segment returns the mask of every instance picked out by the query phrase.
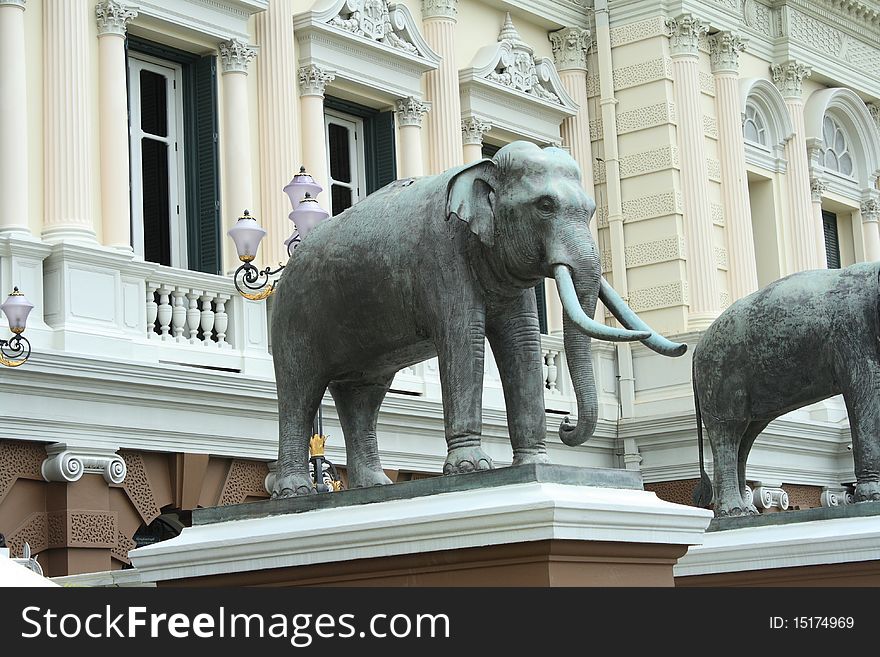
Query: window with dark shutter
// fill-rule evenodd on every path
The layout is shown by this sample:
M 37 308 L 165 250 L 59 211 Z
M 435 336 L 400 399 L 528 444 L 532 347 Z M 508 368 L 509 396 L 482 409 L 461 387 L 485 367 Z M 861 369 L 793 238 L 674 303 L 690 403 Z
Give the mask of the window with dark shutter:
M 824 236 L 827 265 L 829 269 L 836 269 L 841 267 L 841 261 L 837 221 L 837 214 L 823 210 L 822 213 Z

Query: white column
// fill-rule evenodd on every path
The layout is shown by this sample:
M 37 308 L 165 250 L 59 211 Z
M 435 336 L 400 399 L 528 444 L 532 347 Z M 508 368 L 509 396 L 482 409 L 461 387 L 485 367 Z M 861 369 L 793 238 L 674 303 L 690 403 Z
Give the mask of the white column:
M 584 189 L 591 198 L 595 198 L 592 157 L 589 126 L 587 87 L 587 51 L 591 41 L 591 31 L 581 28 L 564 28 L 548 35 L 552 45 L 554 61 L 564 88 L 579 107 L 577 114 L 564 120 L 560 128 L 563 146 L 567 147 L 581 170 L 581 181 Z M 556 285 L 551 282 L 545 286 L 546 294 L 548 332 L 553 333 L 562 331 L 562 308 Z M 593 239 L 598 250 L 598 220 L 594 216 L 590 222 L 590 228 Z M 596 311 L 596 316 L 600 322 L 604 320 L 604 309 L 599 301 Z
M 788 194 L 788 218 L 790 241 L 790 261 L 785 274 L 816 268 L 823 268 L 827 265 L 824 259 L 819 260 L 820 251 L 816 245 L 825 243 L 821 221 L 816 223 L 811 200 L 809 169 L 805 137 L 804 106 L 802 99 L 802 81 L 812 73 L 810 67 L 791 60 L 771 66 L 773 80 L 783 97 L 791 119 L 794 133 L 784 148 L 787 160 L 786 183 Z
M 745 49 L 746 44 L 737 34 L 730 32 L 719 32 L 709 38 L 712 68 L 715 78 L 716 98 L 721 164 L 722 184 L 721 188 L 730 263 L 729 278 L 731 302 L 741 298 L 758 289 L 757 270 L 744 151 L 744 145 L 739 97 L 738 54 Z
M 100 128 L 102 241 L 105 245 L 131 251 L 130 181 L 128 106 L 126 75 L 125 36 L 127 23 L 137 16 L 137 12 L 113 0 L 98 3 L 95 10 L 98 27 L 99 47 L 99 108 Z
M 261 224 L 267 231 L 267 237 L 261 250 L 264 262 L 268 264 L 277 262 L 279 258 L 287 259 L 284 241 L 291 234 L 292 226 L 287 217 L 291 209 L 283 188 L 300 168 L 296 153 L 299 109 L 292 83 L 296 74 L 292 21 L 294 0 L 272 0 L 265 11 L 255 14 L 256 40 L 261 52 L 257 73 L 259 124 L 260 180 Z
M 90 0 L 70 0 L 43 3 L 44 131 L 44 210 L 43 237 L 48 241 L 77 240 L 94 242 L 91 151 L 93 142 L 91 117 L 94 110 L 90 103 L 92 66 L 89 44 L 89 21 L 93 20 L 94 2 Z
M 813 219 L 819 226 L 823 226 L 822 207 L 822 197 L 826 190 L 826 186 L 823 180 L 816 178 L 810 178 L 811 201 L 812 209 L 811 215 Z M 817 251 L 823 263 L 822 267 L 827 267 L 827 257 L 825 249 L 824 228 L 819 241 Z
M 335 75 L 316 66 L 310 65 L 299 69 L 299 84 L 301 119 L 301 131 L 302 161 L 307 171 L 325 189 L 317 196 L 319 204 L 326 207 L 327 203 L 328 175 L 328 165 L 326 151 L 326 141 L 324 117 L 324 93 L 326 85 L 334 79 Z
M 482 151 L 483 138 L 484 134 L 490 131 L 492 127 L 490 123 L 482 119 L 473 116 L 461 120 L 461 127 L 463 155 L 464 164 L 478 161 L 483 158 Z
M 690 297 L 689 329 L 698 329 L 707 326 L 720 312 L 720 295 L 708 192 L 709 186 L 701 106 L 701 94 L 699 81 L 698 48 L 699 37 L 707 32 L 708 26 L 687 13 L 666 22 L 670 32 L 674 95 L 678 120 L 677 128 L 685 229 L 687 240 L 687 266 Z
M 253 194 L 249 108 L 247 77 L 249 63 L 256 55 L 256 49 L 237 39 L 219 43 L 219 49 L 222 71 L 223 129 L 220 136 L 221 144 L 223 179 L 223 197 L 222 212 L 224 232 L 233 226 L 244 210 L 252 208 Z M 225 269 L 232 270 L 238 264 L 231 249 L 226 249 L 224 260 Z
M 0 0 L 0 233 L 28 233 L 28 170 L 27 109 L 24 22 L 25 0 Z
M 880 260 L 880 233 L 878 233 L 878 222 L 880 222 L 880 199 L 873 198 L 861 204 L 860 211 L 861 216 L 865 257 L 866 261 L 876 261 Z
M 399 178 L 419 177 L 423 175 L 423 160 L 421 135 L 423 118 L 430 108 L 427 104 L 413 97 L 396 100 L 396 112 L 400 151 L 400 167 Z
M 461 113 L 458 78 L 455 56 L 455 33 L 458 0 L 422 0 L 423 34 L 430 47 L 442 58 L 439 69 L 425 73 L 426 98 L 433 108 L 427 119 L 429 173 L 438 173 L 463 163 L 463 153 L 458 131 Z

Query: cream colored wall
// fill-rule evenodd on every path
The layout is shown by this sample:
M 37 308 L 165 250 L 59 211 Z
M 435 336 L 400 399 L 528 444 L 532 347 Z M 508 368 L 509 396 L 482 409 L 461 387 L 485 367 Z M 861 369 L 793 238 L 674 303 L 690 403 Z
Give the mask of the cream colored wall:
M 781 240 L 781 224 L 776 207 L 776 199 L 774 193 L 774 179 L 755 173 L 749 173 L 749 196 L 759 287 L 763 287 L 781 276 L 783 270 L 781 266 L 784 256 Z
M 457 69 L 467 68 L 480 48 L 496 43 L 507 12 L 477 2 L 460 0 L 458 7 L 458 19 L 455 38 L 456 58 Z M 525 16 L 518 14 L 512 14 L 512 20 L 523 41 L 533 48 L 535 57 L 552 57 L 552 49 L 546 29 L 529 22 Z
M 44 182 L 43 167 L 43 54 L 42 2 L 29 2 L 24 13 L 25 29 L 27 104 L 28 160 L 28 177 L 29 181 L 28 200 L 28 226 L 33 234 L 39 238 L 42 228 L 44 208 L 43 197 Z

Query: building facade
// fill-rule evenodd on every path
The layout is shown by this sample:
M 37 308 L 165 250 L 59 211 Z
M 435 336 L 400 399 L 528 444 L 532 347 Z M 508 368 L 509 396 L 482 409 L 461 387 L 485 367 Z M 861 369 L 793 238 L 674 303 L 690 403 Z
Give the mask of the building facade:
M 247 208 L 269 232 L 256 264 L 273 265 L 286 258 L 290 205 L 282 189 L 302 165 L 325 187 L 318 199 L 334 215 L 396 178 L 433 174 L 492 154 L 518 138 L 567 149 L 581 167 L 584 188 L 597 202 L 592 226 L 607 280 L 654 329 L 693 345 L 713 319 L 735 300 L 788 273 L 880 259 L 880 4 L 872 0 L 685 0 L 661 4 L 642 0 L 192 0 L 0 0 L 0 292 L 18 286 L 35 305 L 27 333 L 35 351 L 25 366 L 0 371 L 0 528 L 16 557 L 27 541 L 49 575 L 121 569 L 130 548 L 177 534 L 194 508 L 261 499 L 277 448 L 277 416 L 268 325 L 271 303 L 242 299 L 228 276 L 238 265 L 227 231 Z M 553 462 L 640 470 L 647 488 L 672 501 L 687 503 L 699 473 L 689 356 L 668 361 L 638 344 L 593 344 L 600 417 L 595 437 L 579 448 L 564 447 L 555 435 L 562 418 L 577 415 L 562 338 L 562 310 L 553 284 L 537 290 L 542 306 L 548 449 Z M 753 448 L 747 473 L 762 511 L 844 504 L 854 474 L 843 402 L 833 398 L 771 422 Z M 446 454 L 439 377 L 435 360 L 399 372 L 378 421 L 382 463 L 394 481 L 439 474 Z M 500 380 L 492 358 L 486 360 L 483 444 L 499 466 L 511 463 Z M 329 395 L 323 408 L 330 460 L 345 466 L 341 433 Z

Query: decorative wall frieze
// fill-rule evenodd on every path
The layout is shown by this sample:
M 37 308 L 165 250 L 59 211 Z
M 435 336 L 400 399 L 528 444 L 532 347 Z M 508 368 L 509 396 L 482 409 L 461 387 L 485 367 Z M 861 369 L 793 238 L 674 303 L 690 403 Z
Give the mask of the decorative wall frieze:
M 46 457 L 46 453 L 43 445 L 39 443 L 25 442 L 14 440 L 2 440 L 0 444 L 0 503 L 2 501 L 17 480 L 21 478 L 38 480 L 42 480 L 41 466 Z
M 880 105 L 873 103 L 866 103 L 866 106 L 873 121 L 878 130 L 878 134 L 880 134 Z
M 731 296 L 729 292 L 725 290 L 720 292 L 719 305 L 720 309 L 723 310 L 730 306 L 731 302 Z
M 793 60 L 789 60 L 785 62 L 771 65 L 771 70 L 773 82 L 777 87 L 784 98 L 800 99 L 802 95 L 802 80 L 810 76 L 812 71 L 811 67 Z
M 702 119 L 704 134 L 709 137 L 716 140 L 719 138 L 718 129 L 718 123 L 716 118 L 708 115 L 703 114 Z
M 433 18 L 442 18 L 456 20 L 458 12 L 457 8 L 458 0 L 422 0 L 422 18 L 426 20 Z
M 597 118 L 590 120 L 588 124 L 589 130 L 590 140 L 594 142 L 603 139 L 603 122 L 601 117 L 597 117 Z
M 461 122 L 462 140 L 464 145 L 481 145 L 483 141 L 483 136 L 492 129 L 492 124 L 477 117 L 472 117 L 463 118 Z
M 714 158 L 706 158 L 706 166 L 709 180 L 721 183 L 721 166 L 720 161 Z
M 33 553 L 40 553 L 48 547 L 48 518 L 46 512 L 33 512 L 26 517 L 17 527 L 6 533 L 6 541 L 11 554 L 23 554 L 25 542 L 29 545 Z
M 630 289 L 629 304 L 632 309 L 638 311 L 645 311 L 677 306 L 689 305 L 688 285 L 686 281 L 677 281 L 641 289 Z
M 684 236 L 672 236 L 664 239 L 627 245 L 625 249 L 625 259 L 627 268 L 631 268 L 685 259 L 686 248 Z
M 298 74 L 300 96 L 323 96 L 327 85 L 335 79 L 335 74 L 319 67 L 314 65 L 299 67 Z
M 724 212 L 722 204 L 710 202 L 710 213 L 712 220 L 713 224 L 719 226 L 724 226 L 725 224 Z
M 714 249 L 714 258 L 717 268 L 726 271 L 729 269 L 729 260 L 727 248 L 715 246 Z
M 100 474 L 108 484 L 120 484 L 125 480 L 127 468 L 123 459 L 113 451 L 102 448 L 94 448 L 68 445 L 64 443 L 56 443 L 46 446 L 47 458 L 42 462 L 41 473 L 46 481 L 71 483 L 77 481 L 85 474 Z
M 752 489 L 752 502 L 761 513 L 771 509 L 776 509 L 782 511 L 789 509 L 789 498 L 787 493 L 784 489 L 780 487 L 764 485 L 760 482 L 756 482 Z
M 109 34 L 124 36 L 126 32 L 126 27 L 129 22 L 138 16 L 138 12 L 133 8 L 116 1 L 117 0 L 106 0 L 97 4 L 95 8 L 96 19 L 98 27 L 98 36 Z
M 661 125 L 677 123 L 675 104 L 671 102 L 664 102 L 639 108 L 618 114 L 617 119 L 618 134 L 623 134 Z
M 683 14 L 675 18 L 667 18 L 665 23 L 670 41 L 670 51 L 673 57 L 690 56 L 696 57 L 699 52 L 700 38 L 708 33 L 709 25 L 690 14 Z
M 161 509 L 158 504 L 145 465 L 143 458 L 138 452 L 127 450 L 120 450 L 119 455 L 126 464 L 126 476 L 123 487 L 130 500 L 145 524 L 148 524 L 161 514 Z
M 621 90 L 664 79 L 672 80 L 671 60 L 665 57 L 619 68 L 613 71 L 613 83 L 615 91 Z M 595 96 L 599 94 L 597 81 L 597 88 Z
M 661 148 L 625 156 L 620 158 L 620 175 L 622 179 L 671 168 L 675 169 L 679 168 L 678 147 L 673 145 L 668 145 Z
M 587 69 L 587 51 L 591 44 L 591 34 L 590 30 L 574 27 L 568 27 L 548 34 L 551 41 L 554 61 L 558 70 Z
M 700 92 L 712 97 L 716 96 L 715 79 L 714 75 L 700 70 L 699 75 Z
M 862 203 L 860 207 L 861 218 L 863 223 L 872 222 L 877 223 L 880 219 L 880 202 L 875 197 L 874 199 L 870 199 Z
M 249 497 L 267 497 L 265 483 L 270 471 L 266 462 L 234 459 L 231 463 L 217 502 L 218 506 L 243 503 Z
M 385 44 L 412 55 L 419 55 L 418 49 L 408 38 L 405 20 L 397 11 L 391 12 L 389 0 L 345 0 L 339 9 L 338 13 L 331 18 L 328 23 L 358 36 Z
M 664 36 L 668 36 L 667 29 L 663 17 L 654 17 L 649 19 L 626 24 L 621 26 L 612 28 L 610 32 L 612 48 L 652 38 Z
M 403 126 L 412 126 L 421 127 L 424 115 L 430 110 L 431 105 L 411 96 L 403 99 L 397 99 L 395 103 L 398 125 Z
M 723 31 L 709 36 L 710 56 L 713 72 L 717 74 L 722 73 L 736 74 L 739 69 L 739 53 L 745 51 L 747 44 L 747 40 L 742 38 L 736 33 L 729 31 Z
M 238 39 L 231 39 L 231 40 L 220 42 L 218 46 L 222 71 L 225 73 L 240 72 L 247 73 L 250 62 L 257 56 L 257 50 L 254 46 L 248 45 L 245 41 Z
M 827 187 L 824 181 L 820 178 L 812 177 L 810 180 L 810 185 L 811 195 L 813 202 L 821 202 L 823 196 L 826 191 Z
M 625 200 L 622 205 L 623 223 L 630 223 L 683 213 L 683 199 L 680 192 L 669 191 L 658 194 Z M 601 228 L 608 227 L 608 213 L 607 206 L 597 206 L 597 225 Z

